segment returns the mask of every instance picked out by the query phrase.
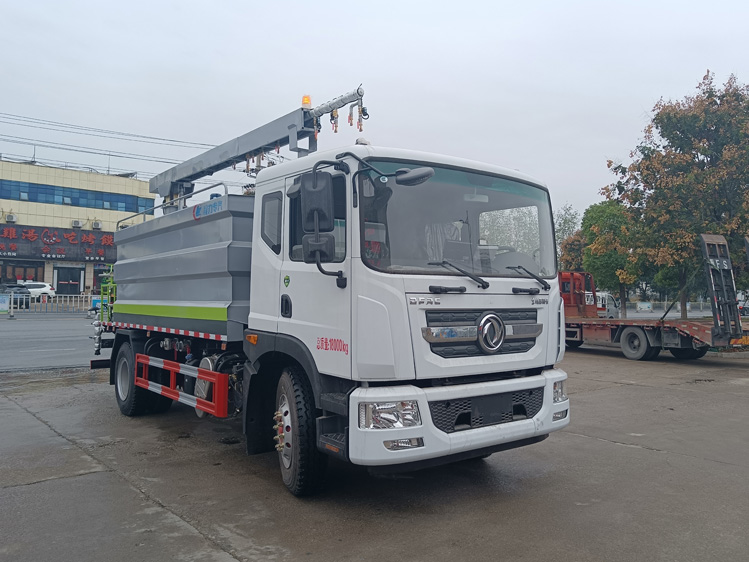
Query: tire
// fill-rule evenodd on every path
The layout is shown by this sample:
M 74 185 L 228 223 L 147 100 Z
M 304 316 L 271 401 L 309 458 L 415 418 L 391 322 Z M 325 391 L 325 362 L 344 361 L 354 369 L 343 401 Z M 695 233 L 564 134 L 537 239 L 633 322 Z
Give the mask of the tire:
M 161 414 L 167 412 L 172 406 L 174 402 L 171 398 L 158 394 L 149 391 L 150 396 L 148 396 L 148 412 L 156 414 Z
M 130 343 L 123 343 L 118 350 L 115 366 L 115 393 L 118 405 L 121 413 L 127 416 L 137 416 L 144 413 L 148 404 L 149 391 L 143 388 L 135 386 L 135 365 L 134 356 Z
M 698 359 L 704 356 L 707 352 L 709 348 L 707 347 L 697 349 L 691 348 L 673 348 L 668 351 L 673 355 L 675 359 L 680 360 L 693 360 Z
M 171 407 L 174 401 L 170 398 L 154 392 L 149 391 L 146 398 L 147 404 L 147 409 L 150 413 L 159 414 L 167 412 Z M 154 367 L 149 367 L 149 371 L 148 375 L 149 379 L 162 385 L 169 386 L 169 381 L 170 375 L 168 371 Z
M 278 382 L 275 401 L 277 414 L 274 418 L 278 426 L 277 433 L 279 440 L 278 458 L 283 481 L 290 492 L 296 496 L 310 495 L 319 489 L 323 481 L 328 458 L 318 451 L 316 444 L 316 427 L 314 402 L 312 390 L 303 370 L 298 367 L 289 367 L 284 369 Z
M 661 348 L 656 346 L 651 346 L 649 351 L 643 359 L 645 361 L 650 361 L 656 359 L 659 355 L 661 351 Z
M 621 336 L 620 343 L 623 355 L 628 359 L 633 360 L 646 360 L 648 354 L 652 348 L 649 343 L 644 331 L 640 328 L 631 326 L 624 329 Z
M 584 342 L 579 340 L 565 340 L 565 343 L 568 349 L 576 349 L 580 347 Z
M 709 347 L 705 346 L 698 349 L 695 349 L 695 354 L 694 359 L 698 359 L 704 357 L 707 353 L 709 351 Z

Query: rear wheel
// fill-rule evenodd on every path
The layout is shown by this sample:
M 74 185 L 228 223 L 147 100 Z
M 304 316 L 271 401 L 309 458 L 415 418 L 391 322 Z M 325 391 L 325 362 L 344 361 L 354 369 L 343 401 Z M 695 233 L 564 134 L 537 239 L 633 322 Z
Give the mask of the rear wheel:
M 280 468 L 284 483 L 292 494 L 299 496 L 309 495 L 319 488 L 324 478 L 327 458 L 318 451 L 316 444 L 315 413 L 313 393 L 305 374 L 299 367 L 290 367 L 283 370 L 276 390 L 276 406 L 277 410 L 275 415 L 277 446 Z
M 565 340 L 565 343 L 568 348 L 573 349 L 579 348 L 584 342 L 580 340 Z
M 148 404 L 149 395 L 149 391 L 143 388 L 135 386 L 135 370 L 134 355 L 130 343 L 123 343 L 118 350 L 115 366 L 115 391 L 117 402 L 121 412 L 127 416 L 136 416 L 144 413 Z
M 674 348 L 668 350 L 677 360 L 692 360 L 700 358 L 704 356 L 707 352 L 709 348 L 707 347 L 697 349 L 691 348 Z
M 158 414 L 167 412 L 171 407 L 174 401 L 171 398 L 149 391 L 147 398 L 148 403 L 147 408 L 149 412 Z M 149 367 L 149 379 L 169 387 L 169 381 L 170 375 L 168 371 L 152 367 Z
M 643 360 L 648 361 L 653 360 L 658 357 L 661 351 L 661 348 L 657 346 L 650 346 L 650 348 L 645 357 L 643 357 Z
M 649 352 L 652 353 L 650 345 L 644 331 L 640 328 L 631 326 L 624 329 L 622 333 L 620 343 L 622 352 L 627 359 L 634 360 L 647 360 Z
M 695 354 L 694 359 L 698 359 L 704 357 L 710 348 L 706 346 L 695 350 Z

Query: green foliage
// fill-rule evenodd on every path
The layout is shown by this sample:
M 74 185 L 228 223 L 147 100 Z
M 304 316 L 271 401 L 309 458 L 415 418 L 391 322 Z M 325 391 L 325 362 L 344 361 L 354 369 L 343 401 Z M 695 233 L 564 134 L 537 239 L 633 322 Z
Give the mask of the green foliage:
M 589 206 L 583 215 L 581 231 L 587 244 L 583 253 L 583 265 L 586 270 L 592 273 L 598 285 L 611 290 L 619 289 L 623 285 L 629 285 L 635 282 L 639 275 L 639 261 L 632 249 L 636 230 L 630 217 L 625 211 L 624 207 L 616 201 L 606 201 Z

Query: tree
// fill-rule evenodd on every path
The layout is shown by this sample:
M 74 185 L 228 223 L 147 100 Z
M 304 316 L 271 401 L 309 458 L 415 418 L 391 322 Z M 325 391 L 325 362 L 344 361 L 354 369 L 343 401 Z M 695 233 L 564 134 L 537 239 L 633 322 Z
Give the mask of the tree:
M 592 273 L 597 285 L 611 290 L 618 289 L 621 306 L 622 316 L 626 318 L 626 287 L 636 282 L 641 270 L 641 261 L 633 250 L 633 244 L 636 238 L 637 226 L 621 204 L 616 201 L 610 200 L 589 206 L 585 211 L 582 222 L 582 234 L 587 244 L 583 252 L 583 265 L 586 271 Z
M 694 269 L 702 267 L 697 236 L 701 233 L 721 234 L 726 237 L 734 255 L 742 251 L 743 236 L 749 232 L 749 96 L 749 89 L 732 75 L 721 89 L 713 84 L 713 75 L 709 71 L 697 87 L 697 93 L 680 101 L 660 101 L 655 105 L 653 119 L 646 128 L 643 141 L 632 153 L 633 162 L 627 166 L 609 162 L 609 167 L 619 179 L 602 191 L 607 198 L 621 202 L 634 221 L 642 221 L 642 246 L 635 250 L 656 266 L 674 268 L 681 294 L 682 317 L 686 317 L 686 285 Z
M 560 249 L 559 266 L 561 270 L 568 271 L 583 271 L 583 263 L 582 258 L 585 245 L 585 240 L 581 230 L 577 230 L 574 234 L 563 240 L 560 245 Z
M 557 252 L 557 257 L 561 258 L 562 252 L 561 248 L 562 242 L 574 235 L 579 228 L 580 224 L 580 213 L 572 207 L 570 203 L 566 203 L 554 213 L 553 220 L 555 228 Z

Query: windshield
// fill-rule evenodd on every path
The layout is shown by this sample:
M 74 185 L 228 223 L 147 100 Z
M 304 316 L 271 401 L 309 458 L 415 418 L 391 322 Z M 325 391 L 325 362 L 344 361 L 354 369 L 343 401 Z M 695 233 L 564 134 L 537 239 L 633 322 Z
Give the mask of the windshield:
M 362 250 L 362 259 L 367 266 L 384 272 L 399 273 L 455 275 L 454 271 L 439 265 L 445 260 L 480 276 L 528 277 L 522 270 L 508 268 L 521 266 L 542 277 L 553 277 L 556 273 L 556 258 L 549 195 L 545 189 L 521 182 L 468 170 L 440 167 L 424 162 L 371 160 L 372 165 L 385 174 L 392 174 L 398 169 L 426 166 L 434 168 L 436 174 L 425 182 L 417 186 L 398 185 L 394 177 L 386 178 L 364 167 L 358 177 Z

